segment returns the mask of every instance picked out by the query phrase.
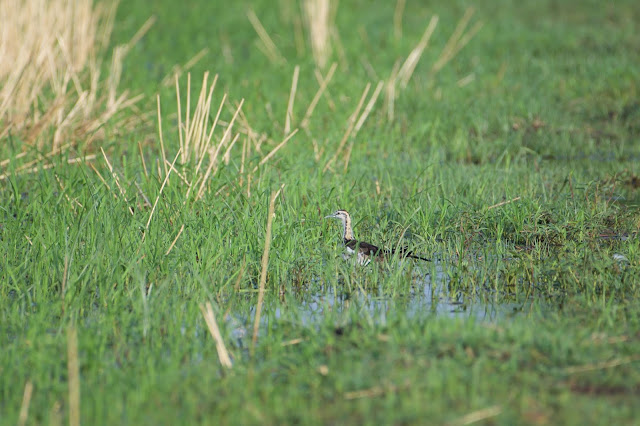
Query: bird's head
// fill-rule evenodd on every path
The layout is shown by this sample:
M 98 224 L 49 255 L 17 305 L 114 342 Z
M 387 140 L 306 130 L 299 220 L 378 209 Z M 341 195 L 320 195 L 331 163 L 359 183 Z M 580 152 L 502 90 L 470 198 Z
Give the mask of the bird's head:
M 349 213 L 345 210 L 338 210 L 336 211 L 330 215 L 329 215 L 324 218 L 334 218 L 339 219 L 343 221 L 346 221 L 350 219 L 350 217 Z

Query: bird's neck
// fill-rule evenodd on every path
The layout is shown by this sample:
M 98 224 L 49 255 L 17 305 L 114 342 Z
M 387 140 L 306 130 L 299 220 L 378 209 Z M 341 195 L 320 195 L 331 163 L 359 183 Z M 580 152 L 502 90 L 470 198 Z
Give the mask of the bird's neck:
M 343 227 L 343 239 L 345 242 L 354 239 L 353 230 L 352 231 L 351 220 L 348 216 L 342 219 Z

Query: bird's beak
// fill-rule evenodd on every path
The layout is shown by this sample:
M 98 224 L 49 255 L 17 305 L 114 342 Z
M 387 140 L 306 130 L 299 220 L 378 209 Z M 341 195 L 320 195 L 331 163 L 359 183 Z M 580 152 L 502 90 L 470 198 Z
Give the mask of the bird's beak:
M 332 215 L 325 216 L 325 218 L 334 218 L 336 217 L 335 214 L 330 214 Z

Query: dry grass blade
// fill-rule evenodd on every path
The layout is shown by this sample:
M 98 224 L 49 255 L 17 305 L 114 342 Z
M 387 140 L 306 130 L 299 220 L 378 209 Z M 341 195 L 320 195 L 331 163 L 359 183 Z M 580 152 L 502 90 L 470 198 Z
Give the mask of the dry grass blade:
M 89 165 L 97 175 L 102 182 L 112 194 L 115 199 L 119 198 L 118 197 L 117 195 L 111 188 L 101 174 L 93 164 L 89 163 Z
M 69 393 L 69 422 L 70 426 L 79 426 L 80 422 L 80 378 L 78 354 L 77 332 L 75 326 L 69 326 L 67 334 L 68 375 Z
M 392 69 L 389 79 L 387 80 L 385 94 L 386 98 L 387 110 L 387 117 L 389 121 L 393 121 L 394 117 L 394 110 L 396 95 L 396 82 L 398 77 L 398 73 L 400 68 L 400 63 L 397 61 Z
M 176 243 L 184 229 L 185 225 L 183 224 L 180 229 L 178 233 L 174 239 L 170 246 L 166 252 L 165 255 L 169 255 Z
M 475 80 L 475 74 L 473 73 L 470 74 L 458 80 L 457 85 L 459 87 L 464 87 L 471 83 Z
M 127 197 L 126 190 L 121 185 L 118 176 L 108 159 L 102 147 L 100 147 L 101 152 L 105 161 L 114 180 L 117 186 L 122 197 L 123 201 L 127 202 Z M 129 211 L 131 215 L 134 215 L 134 211 L 132 207 L 129 207 Z M 98 171 L 95 168 L 93 169 Z
M 323 173 L 327 171 L 332 165 L 336 160 L 338 156 L 344 147 L 355 126 L 357 117 L 358 117 L 363 104 L 370 89 L 372 83 L 367 83 L 359 102 L 353 114 L 349 117 L 347 129 L 336 150 L 333 156 L 325 165 L 323 169 Z
M 165 151 L 163 134 L 162 125 L 162 119 L 160 99 L 159 93 L 157 96 L 157 106 L 158 126 L 159 138 L 160 142 L 160 146 L 162 161 L 164 168 L 164 174 L 166 177 L 167 173 L 166 156 Z
M 217 166 L 217 151 L 214 158 L 210 163 L 201 181 L 199 189 L 197 193 L 196 200 L 201 199 L 204 195 L 210 177 L 216 174 L 218 169 Z M 240 134 L 238 133 L 229 145 L 227 152 L 229 152 L 239 138 Z M 187 197 L 189 195 L 187 192 Z M 218 145 L 221 146 L 222 144 Z
M 354 138 L 366 120 L 373 108 L 381 91 L 384 86 L 384 82 L 380 81 L 377 86 L 373 94 L 355 126 L 353 133 L 352 138 Z M 353 140 L 349 145 L 345 154 L 344 162 L 343 173 L 346 173 L 350 160 L 351 153 L 355 142 Z
M 142 38 L 151 28 L 155 23 L 157 19 L 156 16 L 150 16 L 145 22 L 138 30 L 134 35 L 123 47 L 128 52 L 133 46 L 139 42 Z M 108 42 L 108 37 L 104 40 Z M 112 12 L 115 13 L 115 8 Z
M 626 342 L 632 339 L 629 335 L 612 336 L 608 336 L 602 333 L 594 333 L 589 340 L 582 341 L 582 345 L 589 346 L 596 344 L 608 344 L 608 345 L 621 343 Z
M 304 338 L 296 338 L 281 343 L 281 346 L 290 346 L 299 344 L 304 342 L 308 340 Z
M 330 41 L 334 31 L 330 0 L 304 0 L 303 5 L 305 23 L 308 31 L 315 62 L 319 68 L 324 69 L 332 50 Z
M 259 167 L 263 165 L 291 139 L 298 131 L 298 129 L 296 129 L 290 134 L 279 144 L 268 154 L 265 156 L 253 170 L 252 173 L 255 173 Z
M 405 7 L 406 3 L 406 0 L 396 0 L 396 6 L 394 12 L 394 16 L 393 20 L 394 26 L 394 36 L 397 40 L 402 38 L 402 20 Z
M 225 164 L 228 165 L 230 157 L 230 154 L 231 150 L 239 138 L 241 133 L 237 133 L 233 140 L 231 141 L 222 157 L 223 157 Z
M 518 197 L 512 198 L 512 199 L 501 202 L 488 207 L 487 210 L 490 210 L 504 205 L 509 204 L 516 201 L 520 200 L 521 198 L 519 195 Z
M 471 424 L 499 415 L 502 411 L 502 406 L 497 405 L 478 410 L 470 413 L 447 424 L 453 426 L 462 426 Z
M 393 384 L 381 385 L 375 386 L 371 388 L 362 390 L 347 392 L 344 395 L 345 399 L 349 400 L 356 399 L 377 397 L 385 394 L 390 393 L 409 388 L 410 382 L 406 381 L 405 383 L 399 386 Z
M 165 163 L 166 165 L 172 169 L 173 173 L 175 173 L 180 179 L 182 181 L 188 186 L 190 186 L 190 184 L 189 182 L 183 174 L 179 172 L 176 168 L 171 166 L 171 163 L 168 162 L 168 159 Z
M 261 264 L 261 271 L 259 285 L 259 292 L 254 323 L 252 341 L 251 353 L 253 354 L 257 340 L 261 314 L 262 306 L 264 299 L 264 294 L 268 267 L 269 253 L 271 241 L 271 231 L 275 208 L 275 202 L 278 196 L 284 187 L 283 183 L 279 190 L 271 194 L 268 213 L 264 249 Z
M 184 72 L 189 70 L 196 64 L 209 52 L 209 48 L 204 48 L 201 50 L 182 66 L 175 65 L 172 70 L 170 74 L 166 75 L 163 79 L 161 84 L 165 87 L 169 87 L 173 81 L 177 80 Z
M 232 119 L 227 126 L 226 130 L 212 155 L 213 160 L 217 161 L 218 155 L 221 149 L 230 136 L 233 126 L 241 110 L 244 103 L 244 99 L 241 100 L 236 110 Z
M 234 123 L 241 109 L 245 99 L 242 99 L 231 121 L 228 125 L 226 130 L 216 148 L 210 152 L 209 166 L 204 175 L 196 197 L 197 201 L 203 197 L 209 177 L 217 172 L 218 156 L 222 147 L 229 136 Z M 231 142 L 227 151 L 234 145 L 240 135 L 238 133 Z
M 200 305 L 200 309 L 209 329 L 210 332 L 215 342 L 219 359 L 222 366 L 228 369 L 232 369 L 232 362 L 217 324 L 211 304 L 207 301 L 206 306 Z
M 284 134 L 286 137 L 290 133 L 291 129 L 291 123 L 293 111 L 293 106 L 297 89 L 297 86 L 300 68 L 299 65 L 295 65 L 294 71 L 288 104 L 287 111 L 285 119 Z
M 464 35 L 464 32 L 475 11 L 473 8 L 468 8 L 456 27 L 456 28 L 447 42 L 436 62 L 432 65 L 431 73 L 434 74 L 441 70 L 475 35 L 479 31 L 483 24 L 480 22 L 476 23 L 468 33 Z
M 28 418 L 29 407 L 33 389 L 33 385 L 31 381 L 27 381 L 25 385 L 22 402 L 19 414 L 18 423 L 19 426 L 25 425 Z
M 437 26 L 439 18 L 436 14 L 431 19 L 419 43 L 410 53 L 400 69 L 398 73 L 398 78 L 403 89 L 407 86 L 408 82 L 412 75 L 418 63 L 423 52 L 428 45 L 430 39 Z
M 590 371 L 612 368 L 622 365 L 635 362 L 640 361 L 640 356 L 631 356 L 629 357 L 616 359 L 578 366 L 574 366 L 566 368 L 565 371 L 568 374 L 573 374 L 585 372 Z
M 57 174 L 53 174 L 62 192 L 66 199 L 69 203 L 74 213 L 77 212 L 75 207 L 77 204 L 80 208 L 84 208 L 84 206 L 79 202 L 75 199 L 72 200 L 67 193 L 66 189 L 64 185 Z
M 251 127 L 251 126 L 248 122 L 247 118 L 241 110 L 238 118 L 238 122 L 242 129 L 243 133 L 246 133 L 249 139 L 253 144 L 257 145 L 260 143 L 259 140 L 266 136 L 265 135 L 261 135 Z
M 325 91 L 334 74 L 337 67 L 337 63 L 333 63 L 327 74 L 326 78 L 322 79 L 320 86 L 308 108 L 300 125 L 303 129 L 307 129 L 311 115 L 312 115 L 314 110 L 322 95 Z
M 381 91 L 384 86 L 384 82 L 380 81 L 375 89 L 373 94 L 363 112 L 358 120 L 356 124 L 353 133 L 354 138 L 361 128 L 375 105 Z
M 159 192 L 153 205 L 152 209 L 145 227 L 145 232 L 143 235 L 143 241 L 146 236 L 148 230 L 154 213 L 157 206 L 159 200 L 170 176 L 176 162 L 181 151 L 179 150 L 171 164 L 171 167 L 169 171 L 166 175 Z
M 139 153 L 140 155 L 141 163 L 143 167 L 143 171 L 146 177 L 148 178 L 149 175 L 148 174 L 146 163 L 144 157 L 141 144 L 142 143 L 138 142 Z
M 150 207 L 152 206 L 150 201 L 149 199 L 143 191 L 138 182 L 134 182 L 135 185 L 138 190 L 139 195 L 143 198 L 143 207 L 145 208 Z
M 114 180 L 124 200 L 126 200 L 126 192 L 122 186 L 120 184 L 117 173 L 116 174 L 114 170 L 105 153 L 103 148 L 101 146 L 100 148 L 101 152 L 105 161 Z
M 286 61 L 279 51 L 257 16 L 253 10 L 249 9 L 246 14 L 248 18 L 254 29 L 258 35 L 263 44 L 264 48 L 264 52 L 269 59 L 274 63 L 281 63 Z
M 181 110 L 181 103 L 179 86 L 177 76 L 176 79 L 176 94 L 178 106 L 179 124 L 179 137 L 182 154 L 180 160 L 181 164 L 185 164 L 189 161 L 193 161 L 200 164 L 205 154 L 209 149 L 212 136 L 216 126 L 219 113 L 210 130 L 208 120 L 210 115 L 212 98 L 215 87 L 219 76 L 216 73 L 210 87 L 208 83 L 208 72 L 204 72 L 202 86 L 192 118 L 191 116 L 190 95 L 191 85 L 191 77 L 188 73 L 187 84 L 187 100 L 185 121 L 183 126 Z
M 326 89 L 326 86 L 323 94 L 324 94 L 325 97 L 330 110 L 335 112 L 336 106 L 335 102 L 333 99 L 331 95 Z M 314 70 L 314 75 L 316 79 L 321 87 L 325 85 L 325 79 L 322 75 L 319 69 L 315 69 L 317 70 Z
M 25 157 L 27 154 L 24 152 L 17 154 L 14 158 L 10 158 L 0 161 L 0 167 L 4 167 L 11 163 L 12 161 Z
M 205 144 L 207 151 L 210 145 L 213 134 L 219 120 L 222 109 L 226 102 L 227 96 L 228 95 L 224 94 L 219 106 L 217 113 L 208 135 L 207 140 Z M 204 151 L 201 156 L 195 171 L 196 175 L 197 175 L 205 158 Z

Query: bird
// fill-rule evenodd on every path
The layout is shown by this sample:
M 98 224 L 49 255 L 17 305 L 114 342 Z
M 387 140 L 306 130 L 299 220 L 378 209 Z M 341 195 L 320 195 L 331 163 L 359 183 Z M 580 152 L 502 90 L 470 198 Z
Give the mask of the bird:
M 330 218 L 341 219 L 343 226 L 343 242 L 346 249 L 346 253 L 343 257 L 347 258 L 356 253 L 357 264 L 366 265 L 370 263 L 371 259 L 383 260 L 397 253 L 400 257 L 407 258 L 411 258 L 426 261 L 431 261 L 429 259 L 416 255 L 405 247 L 400 248 L 396 250 L 392 249 L 391 250 L 382 248 L 364 241 L 359 241 L 354 238 L 351 222 L 351 215 L 345 210 L 338 210 L 324 218 Z

